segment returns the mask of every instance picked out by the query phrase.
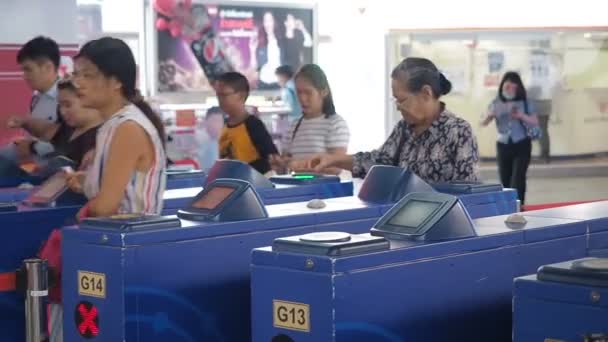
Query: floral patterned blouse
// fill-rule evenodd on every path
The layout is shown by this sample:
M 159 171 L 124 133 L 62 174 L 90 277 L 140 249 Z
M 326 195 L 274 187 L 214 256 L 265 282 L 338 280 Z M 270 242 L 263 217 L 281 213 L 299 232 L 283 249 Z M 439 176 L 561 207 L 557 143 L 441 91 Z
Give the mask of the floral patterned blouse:
M 470 181 L 475 181 L 479 180 L 478 163 L 478 149 L 476 139 L 468 122 L 463 119 L 457 117 L 449 111 L 445 109 L 426 131 L 415 137 L 412 128 L 402 119 L 396 126 L 386 142 L 377 150 L 370 152 L 360 152 L 354 155 L 353 177 L 364 177 L 372 166 L 378 164 L 406 167 L 427 182 Z

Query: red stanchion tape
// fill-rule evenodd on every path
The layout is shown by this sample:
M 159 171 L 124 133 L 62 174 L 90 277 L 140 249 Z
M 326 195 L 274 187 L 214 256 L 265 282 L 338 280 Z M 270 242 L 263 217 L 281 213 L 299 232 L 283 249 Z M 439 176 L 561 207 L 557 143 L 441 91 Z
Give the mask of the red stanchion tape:
M 9 272 L 5 273 L 0 273 L 0 292 L 6 292 L 15 291 L 16 289 L 16 273 L 14 272 Z

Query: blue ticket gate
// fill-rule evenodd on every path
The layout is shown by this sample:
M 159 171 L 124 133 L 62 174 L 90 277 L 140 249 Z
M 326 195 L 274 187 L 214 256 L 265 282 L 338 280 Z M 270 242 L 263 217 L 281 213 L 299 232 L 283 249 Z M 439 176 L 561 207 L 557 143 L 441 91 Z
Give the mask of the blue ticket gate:
M 0 224 L 3 228 L 4 238 L 1 247 L 3 252 L 0 258 L 0 272 L 10 272 L 19 267 L 24 259 L 34 257 L 53 229 L 76 224 L 75 215 L 85 202 L 84 198 L 64 190 L 66 186 L 58 186 L 59 177 L 52 177 L 31 192 L 26 199 L 31 205 L 8 203 L 0 204 Z M 243 166 L 227 161 L 219 163 L 217 168 L 212 170 L 211 176 L 216 179 L 226 176 L 241 177 L 255 181 L 264 197 L 264 202 L 286 203 L 303 199 L 324 198 L 352 195 L 353 187 L 352 182 L 332 179 L 330 183 L 321 176 L 314 180 L 308 180 L 300 185 L 276 186 L 258 174 L 248 166 Z M 0 293 L 0 328 L 4 333 L 4 337 L 9 340 L 22 340 L 24 331 L 22 297 L 13 292 Z M 165 211 L 170 214 L 177 212 L 178 207 L 171 208 L 172 205 L 179 205 L 181 209 L 194 198 L 201 188 L 168 190 L 165 195 L 165 205 L 170 208 Z M 188 182 L 197 177 L 177 178 Z
M 537 274 L 521 277 L 515 280 L 513 303 L 513 340 L 517 342 L 546 341 L 565 341 L 604 342 L 608 341 L 608 259 L 591 257 L 544 266 L 540 268 Z
M 608 202 L 587 207 L 584 219 L 553 218 L 547 213 L 491 217 L 470 221 L 453 199 L 442 199 L 440 194 L 425 195 L 410 194 L 385 215 L 371 230 L 371 234 L 329 236 L 326 241 L 305 235 L 276 239 L 271 246 L 253 250 L 251 276 L 253 341 L 395 341 L 471 341 L 476 340 L 511 341 L 511 319 L 512 281 L 516 277 L 532 273 L 541 265 L 584 257 L 589 253 L 586 243 L 608 229 Z M 597 230 L 588 230 L 593 222 Z
M 169 221 L 174 225 L 160 229 L 155 223 L 151 229 L 130 229 L 126 225 L 101 220 L 97 225 L 64 230 L 64 276 L 63 281 L 64 311 L 74 313 L 79 309 L 89 312 L 94 308 L 98 315 L 97 340 L 113 341 L 126 339 L 130 341 L 173 340 L 178 339 L 192 341 L 210 340 L 243 341 L 250 339 L 249 315 L 249 261 L 251 249 L 267 244 L 277 237 L 293 234 L 338 229 L 360 232 L 365 230 L 407 192 L 428 187 L 404 169 L 379 167 L 369 172 L 359 196 L 329 199 L 321 203 L 317 201 L 266 206 L 267 217 L 253 219 L 261 206 L 249 192 L 242 192 L 221 179 L 207 188 L 191 202 L 189 207 L 179 212 L 182 221 Z M 82 332 L 75 320 L 66 320 L 64 330 L 65 341 L 81 341 L 94 332 L 89 329 Z M 196 268 L 175 267 L 186 260 L 195 260 Z M 93 283 L 98 290 L 90 290 Z M 242 200 L 247 193 L 248 202 Z M 157 276 L 165 273 L 170 276 Z

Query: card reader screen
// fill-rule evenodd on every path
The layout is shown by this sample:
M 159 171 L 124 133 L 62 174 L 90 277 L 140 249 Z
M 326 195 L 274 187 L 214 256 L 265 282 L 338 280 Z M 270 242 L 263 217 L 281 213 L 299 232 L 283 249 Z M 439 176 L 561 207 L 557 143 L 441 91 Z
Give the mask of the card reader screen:
M 439 202 L 436 202 L 413 200 L 406 203 L 388 222 L 388 224 L 405 228 L 417 228 L 443 204 Z
M 53 199 L 62 191 L 66 188 L 66 179 L 64 173 L 57 173 L 42 184 L 40 188 L 34 193 L 34 197 L 43 198 Z
M 202 209 L 207 209 L 211 210 L 216 208 L 220 204 L 231 194 L 236 190 L 231 187 L 225 187 L 219 186 L 213 188 L 191 206 L 195 208 Z

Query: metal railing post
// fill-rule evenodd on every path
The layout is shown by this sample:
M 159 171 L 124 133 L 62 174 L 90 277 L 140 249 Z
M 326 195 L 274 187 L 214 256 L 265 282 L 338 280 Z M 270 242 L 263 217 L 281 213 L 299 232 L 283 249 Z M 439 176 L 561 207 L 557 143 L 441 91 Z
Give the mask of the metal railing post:
M 48 295 L 48 264 L 46 260 L 36 259 L 26 259 L 23 263 L 23 268 L 25 271 L 26 284 L 25 301 L 26 337 L 26 342 L 41 342 L 48 341 L 48 337 L 46 331 L 46 309 L 45 311 L 46 298 Z

